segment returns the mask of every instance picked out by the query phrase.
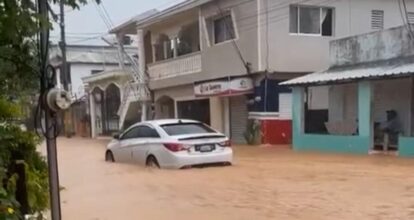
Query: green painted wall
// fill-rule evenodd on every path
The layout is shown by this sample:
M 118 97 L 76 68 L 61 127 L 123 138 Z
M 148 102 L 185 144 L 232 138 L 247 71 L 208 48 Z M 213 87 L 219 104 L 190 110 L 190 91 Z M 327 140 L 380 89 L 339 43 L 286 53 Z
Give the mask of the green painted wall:
M 399 140 L 399 156 L 404 157 L 414 157 L 414 137 L 400 137 Z
M 343 153 L 364 154 L 368 154 L 369 150 L 369 146 L 370 141 L 368 137 L 352 136 L 346 136 L 324 135 L 303 134 L 294 143 L 294 150 L 317 151 L 330 152 Z

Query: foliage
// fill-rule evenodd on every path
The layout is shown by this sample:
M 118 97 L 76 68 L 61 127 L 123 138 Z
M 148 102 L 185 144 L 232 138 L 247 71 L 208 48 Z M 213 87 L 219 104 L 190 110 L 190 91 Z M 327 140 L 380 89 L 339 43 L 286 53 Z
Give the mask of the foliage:
M 16 160 L 23 160 L 25 163 L 26 178 L 27 182 L 26 182 L 28 197 L 29 209 L 34 213 L 43 211 L 47 208 L 49 203 L 48 190 L 48 180 L 47 165 L 43 157 L 36 151 L 36 147 L 39 143 L 39 139 L 33 133 L 21 130 L 18 126 L 8 124 L 0 126 L 0 143 L 2 143 L 2 150 L 0 153 L 0 161 L 2 161 L 3 166 L 7 171 L 14 165 Z M 5 175 L 6 179 L 12 177 Z
M 9 94 L 16 97 L 26 93 L 32 93 L 38 88 L 39 84 L 38 59 L 36 36 L 40 29 L 39 24 L 41 20 L 36 9 L 37 8 L 36 1 L 30 0 L 0 0 L 0 94 Z M 65 4 L 75 9 L 87 3 L 87 0 L 65 0 Z M 58 3 L 58 0 L 48 0 L 52 4 Z M 50 22 L 49 23 L 50 27 L 52 26 Z
M 247 129 L 244 134 L 244 137 L 246 141 L 249 145 L 257 145 L 261 143 L 261 139 L 262 135 L 261 131 L 260 122 L 256 120 L 249 120 L 247 124 Z
M 0 186 L 0 219 L 3 220 L 18 220 L 20 216 L 19 212 L 18 211 L 19 205 L 14 196 L 16 181 L 17 176 L 13 176 L 9 178 L 8 179 L 4 185 L 5 186 Z M 6 171 L 4 168 L 0 168 L 0 179 L 6 179 Z
M 15 160 L 24 160 L 26 174 L 29 208 L 34 214 L 43 211 L 47 208 L 49 203 L 48 190 L 48 180 L 47 165 L 44 160 L 36 150 L 36 147 L 39 143 L 39 139 L 31 132 L 22 131 L 12 120 L 21 116 L 20 110 L 25 106 L 18 106 L 29 96 L 35 94 L 39 86 L 39 55 L 37 49 L 37 35 L 40 30 L 40 23 L 47 23 L 52 28 L 51 21 L 44 21 L 37 13 L 37 8 L 36 1 L 30 0 L 0 0 L 0 141 L 1 145 L 0 156 L 0 220 L 8 220 L 21 219 L 18 211 L 19 205 L 15 197 L 15 184 L 18 177 L 12 172 L 12 168 L 15 164 Z M 66 5 L 76 9 L 87 3 L 87 0 L 63 0 Z M 58 0 L 48 0 L 49 4 L 55 4 L 59 2 Z M 17 101 L 12 103 L 10 100 Z M 99 0 L 95 0 L 98 4 Z

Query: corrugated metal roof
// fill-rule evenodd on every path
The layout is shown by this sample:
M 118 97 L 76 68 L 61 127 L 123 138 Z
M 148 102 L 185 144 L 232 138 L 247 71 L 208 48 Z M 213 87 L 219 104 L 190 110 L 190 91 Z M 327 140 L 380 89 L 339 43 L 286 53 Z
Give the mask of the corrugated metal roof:
M 71 63 L 88 63 L 105 64 L 103 63 L 110 64 L 117 64 L 119 61 L 118 51 L 116 47 L 100 46 L 92 46 L 86 45 L 82 46 L 78 45 L 76 46 L 68 45 L 67 50 L 66 57 L 67 55 L 67 61 Z M 61 59 L 61 53 L 60 49 L 56 46 L 52 46 L 50 50 L 49 56 L 52 63 L 59 63 Z M 128 48 L 126 51 L 131 54 L 136 50 Z
M 403 60 L 385 61 L 367 64 L 352 66 L 331 68 L 327 70 L 313 73 L 300 77 L 287 81 L 281 83 L 281 85 L 289 85 L 291 86 L 296 85 L 319 84 L 326 84 L 332 82 L 352 81 L 354 80 L 367 79 L 387 77 L 394 77 L 408 75 L 414 73 L 414 59 L 410 58 L 409 60 L 405 59 Z
M 125 76 L 129 76 L 130 74 L 122 70 L 115 69 L 117 70 L 105 71 L 104 71 L 100 73 L 87 76 L 82 78 L 82 81 L 85 83 L 92 83 L 98 81 L 107 79 L 115 77 Z

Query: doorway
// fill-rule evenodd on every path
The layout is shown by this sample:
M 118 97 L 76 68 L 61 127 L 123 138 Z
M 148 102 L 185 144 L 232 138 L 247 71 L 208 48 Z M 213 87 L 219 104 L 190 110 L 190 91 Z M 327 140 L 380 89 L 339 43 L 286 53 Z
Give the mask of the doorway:
M 210 125 L 210 103 L 209 99 L 200 99 L 200 100 L 178 101 L 177 104 L 177 114 L 178 118 L 185 119 L 191 119 L 199 121 L 204 123 Z

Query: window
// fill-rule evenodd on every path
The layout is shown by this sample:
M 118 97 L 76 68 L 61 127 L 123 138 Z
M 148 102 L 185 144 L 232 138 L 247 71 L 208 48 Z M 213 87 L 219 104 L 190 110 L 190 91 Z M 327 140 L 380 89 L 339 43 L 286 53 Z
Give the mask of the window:
M 123 134 L 121 138 L 122 140 L 136 138 L 138 137 L 139 129 L 139 127 L 135 127 L 129 130 L 125 133 Z
M 290 6 L 290 33 L 301 34 L 308 34 L 326 36 L 333 36 L 334 14 L 334 9 L 325 7 L 300 6 L 294 5 L 296 6 Z
M 414 12 L 409 12 L 407 13 L 408 19 L 408 23 L 410 24 L 414 24 Z
M 384 28 L 384 11 L 380 10 L 372 10 L 371 13 L 371 28 L 375 30 L 380 30 Z
M 235 39 L 235 31 L 231 14 L 227 14 L 227 15 L 221 17 L 214 20 L 213 22 L 214 40 L 215 44 L 227 41 L 233 39 Z
M 147 126 L 138 126 L 138 138 L 158 138 L 160 137 L 156 130 Z
M 91 73 L 92 75 L 97 74 L 101 72 L 103 72 L 103 70 L 98 70 L 94 69 L 90 71 L 92 72 Z
M 179 135 L 194 134 L 216 133 L 214 130 L 205 125 L 201 123 L 179 123 L 177 124 L 170 124 L 162 125 L 161 127 L 165 130 L 168 135 L 173 136 Z
M 141 138 L 158 138 L 160 137 L 156 130 L 147 126 L 138 126 L 131 129 L 124 134 L 121 139 L 124 140 L 124 139 Z

